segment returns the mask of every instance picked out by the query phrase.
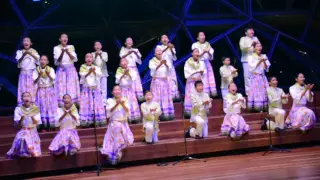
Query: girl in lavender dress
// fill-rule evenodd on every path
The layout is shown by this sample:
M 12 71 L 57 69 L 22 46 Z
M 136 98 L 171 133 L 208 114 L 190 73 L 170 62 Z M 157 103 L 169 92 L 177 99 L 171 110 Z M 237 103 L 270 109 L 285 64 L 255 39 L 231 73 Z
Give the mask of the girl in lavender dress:
M 114 98 L 109 98 L 107 101 L 106 109 L 109 120 L 108 128 L 104 137 L 103 146 L 101 150 L 101 154 L 107 156 L 107 157 L 111 164 L 117 164 L 121 160 L 122 156 L 122 150 L 127 147 L 133 144 L 134 140 L 133 135 L 129 127 L 128 119 L 130 112 L 128 101 L 126 98 L 122 97 L 121 87 L 116 84 L 113 89 Z
M 31 102 L 35 102 L 36 93 L 37 89 L 37 84 L 34 84 L 32 77 L 33 76 L 33 72 L 36 68 L 36 65 L 39 65 L 39 59 L 40 57 L 38 53 L 35 49 L 31 48 L 32 44 L 31 40 L 28 36 L 23 39 L 23 49 L 16 52 L 16 59 L 18 62 L 18 68 L 21 68 L 20 72 L 18 86 L 18 95 L 17 93 L 18 101 L 18 106 L 20 106 L 23 102 L 21 98 L 22 97 L 22 93 L 26 92 L 30 92 L 30 93 L 32 97 Z
M 136 78 L 138 78 L 134 75 L 136 75 L 132 69 L 128 68 L 128 62 L 126 59 L 122 58 L 120 61 L 120 67 L 117 69 L 116 74 L 116 84 L 119 84 L 122 90 L 122 97 L 126 98 L 128 100 L 130 107 L 130 111 L 129 122 L 132 123 L 136 123 L 141 122 L 141 115 L 139 106 L 138 101 L 135 95 L 135 92 L 133 88 L 133 84 Z
M 74 46 L 72 45 L 68 45 L 68 38 L 67 34 L 61 34 L 60 39 L 59 39 L 61 43 L 60 45 L 54 47 L 54 55 L 55 65 L 58 65 L 55 82 L 55 87 L 57 95 L 59 106 L 63 106 L 63 96 L 66 94 L 70 94 L 72 98 L 72 102 L 75 103 L 79 103 L 80 93 L 80 88 L 78 75 L 75 67 L 74 66 L 74 62 L 78 61 Z
M 291 127 L 295 129 L 299 129 L 303 132 L 305 132 L 310 129 L 314 127 L 316 122 L 316 118 L 314 112 L 310 109 L 305 106 L 307 106 L 307 102 L 312 102 L 314 97 L 312 90 L 314 86 L 314 84 L 309 84 L 305 85 L 305 78 L 303 74 L 299 73 L 296 78 L 296 84 L 292 86 L 289 88 L 290 96 L 292 97 L 293 101 L 292 107 L 288 116 L 285 123 L 286 123 L 287 127 Z
M 81 126 L 86 127 L 93 125 L 98 126 L 104 126 L 106 123 L 106 116 L 102 98 L 101 91 L 99 87 L 100 81 L 102 74 L 101 69 L 97 66 L 93 65 L 93 56 L 91 53 L 87 53 L 85 57 L 86 63 L 81 66 L 79 74 L 81 78 L 80 83 L 82 84 L 81 95 L 80 106 L 80 110 L 79 115 L 80 113 Z M 95 120 L 95 125 L 94 123 Z
M 37 157 L 41 156 L 41 151 L 40 138 L 37 131 L 37 125 L 41 124 L 40 112 L 38 107 L 32 103 L 32 98 L 30 92 L 26 92 L 22 94 L 23 105 L 15 108 L 14 115 L 14 121 L 16 125 L 19 125 L 23 128 L 17 133 L 10 150 L 7 153 L 7 158 L 22 157 Z
M 143 90 L 140 77 L 139 71 L 136 65 L 136 63 L 141 64 L 141 57 L 142 57 L 138 49 L 137 48 L 133 48 L 133 41 L 131 37 L 126 38 L 125 47 L 122 47 L 120 51 L 120 58 L 124 58 L 127 59 L 128 63 L 128 67 L 136 74 L 133 74 L 137 77 L 134 82 L 133 85 L 133 87 L 135 91 L 135 93 L 139 102 L 141 102 L 145 99 L 143 99 Z
M 42 123 L 42 127 L 41 128 L 42 132 L 46 132 L 46 130 L 54 130 L 56 126 L 56 114 L 58 106 L 58 104 L 56 96 L 54 87 L 55 73 L 54 69 L 49 66 L 48 65 L 48 58 L 46 55 L 42 55 L 40 59 L 40 64 L 33 73 L 33 79 L 35 84 L 37 84 L 38 88 L 36 96 L 36 101 L 35 103 L 40 109 Z
M 81 146 L 78 134 L 76 128 L 76 127 L 80 125 L 78 110 L 74 104 L 72 104 L 71 96 L 67 94 L 63 96 L 64 106 L 64 107 L 58 109 L 57 112 L 57 126 L 60 126 L 60 130 L 55 137 L 51 143 L 49 147 L 50 153 L 54 155 L 59 155 L 64 153 L 66 155 L 64 156 L 76 154 L 75 153 L 79 150 Z
M 233 83 L 232 83 L 228 85 L 229 92 L 224 99 L 224 111 L 226 114 L 224 118 L 223 123 L 221 126 L 221 134 L 224 135 L 228 135 L 233 139 L 240 139 L 242 135 L 247 133 L 249 130 L 249 126 L 245 121 L 241 115 L 241 108 L 245 108 L 246 106 L 245 98 L 239 93 L 237 93 L 237 86 Z
M 248 109 L 252 111 L 256 111 L 259 112 L 263 111 L 267 111 L 268 101 L 267 93 L 267 89 L 269 86 L 265 73 L 269 68 L 271 64 L 270 63 L 266 55 L 265 54 L 261 54 L 262 50 L 262 46 L 260 43 L 256 43 L 255 45 L 254 43 L 254 52 L 250 58 L 248 60 L 248 64 L 250 75 L 250 86 L 248 94 Z

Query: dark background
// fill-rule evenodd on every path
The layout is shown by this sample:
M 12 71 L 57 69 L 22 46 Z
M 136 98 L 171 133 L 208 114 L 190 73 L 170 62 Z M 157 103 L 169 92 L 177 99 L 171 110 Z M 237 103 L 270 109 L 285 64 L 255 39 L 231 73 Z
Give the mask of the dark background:
M 21 47 L 21 38 L 26 35 L 32 39 L 33 47 L 41 54 L 46 54 L 50 57 L 50 65 L 53 66 L 53 47 L 59 43 L 58 39 L 61 33 L 67 33 L 69 37 L 69 43 L 75 46 L 79 61 L 75 64 L 77 68 L 84 62 L 84 54 L 93 51 L 93 41 L 98 40 L 102 41 L 104 51 L 108 52 L 109 58 L 108 67 L 109 73 L 108 84 L 110 89 L 114 83 L 114 74 L 119 62 L 119 49 L 116 42 L 123 44 L 125 38 L 129 36 L 133 38 L 135 46 L 139 48 L 145 62 L 147 56 L 154 48 L 158 42 L 161 34 L 171 32 L 171 29 L 181 25 L 181 29 L 177 31 L 176 35 L 172 42 L 176 47 L 178 59 L 190 53 L 192 42 L 188 35 L 188 31 L 195 40 L 198 31 L 204 31 L 208 40 L 218 37 L 236 25 L 235 22 L 244 21 L 250 18 L 250 5 L 252 6 L 253 20 L 235 30 L 227 36 L 236 50 L 235 54 L 224 36 L 212 45 L 215 50 L 215 59 L 212 63 L 215 73 L 217 86 L 220 86 L 219 68 L 222 64 L 221 56 L 230 56 L 238 69 L 242 70 L 240 60 L 235 57 L 240 55 L 239 44 L 240 37 L 244 35 L 244 28 L 253 27 L 264 48 L 265 53 L 269 53 L 276 35 L 280 33 L 271 61 L 272 66 L 268 75 L 276 75 L 285 90 L 294 83 L 294 77 L 297 72 L 304 72 L 309 82 L 319 84 L 320 16 L 319 10 L 320 3 L 316 0 L 229 0 L 225 1 L 215 0 L 93 0 L 51 0 L 36 2 L 29 0 L 1 0 L 0 5 L 1 9 L 0 20 L 0 82 L 3 86 L 0 95 L 0 106 L 16 106 L 16 97 L 12 93 L 17 86 L 19 71 L 14 59 L 16 49 Z M 184 26 L 190 20 L 202 23 L 206 20 L 220 20 L 218 24 L 209 23 L 198 26 Z M 176 69 L 182 83 L 185 83 L 183 72 L 183 62 Z M 147 74 L 147 63 L 141 71 L 141 79 Z M 239 86 L 243 87 L 242 75 L 236 80 Z M 307 24 L 309 24 L 306 33 L 305 38 L 301 38 Z M 298 51 L 307 51 L 309 55 L 302 56 Z M 19 18 L 19 14 L 25 18 L 26 24 Z M 188 3 L 191 3 L 189 10 L 185 12 Z M 180 84 L 180 91 L 184 91 L 183 84 Z M 150 84 L 146 83 L 144 87 L 148 89 Z M 235 10 L 232 6 L 238 8 L 242 13 Z M 263 25 L 255 20 L 268 25 L 269 27 Z M 295 37 L 298 41 L 291 39 Z

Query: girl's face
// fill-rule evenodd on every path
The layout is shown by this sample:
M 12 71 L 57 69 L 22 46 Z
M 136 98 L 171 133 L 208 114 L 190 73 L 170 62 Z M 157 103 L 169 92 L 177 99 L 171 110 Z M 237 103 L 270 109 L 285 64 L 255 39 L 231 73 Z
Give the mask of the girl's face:
M 85 57 L 86 64 L 88 65 L 92 65 L 93 59 L 93 55 L 91 53 L 87 53 Z
M 161 43 L 165 45 L 167 45 L 169 41 L 168 36 L 166 35 L 162 35 L 161 38 Z
M 270 82 L 270 86 L 277 87 L 278 83 L 277 79 L 278 78 L 274 77 L 270 80 L 269 84 Z
M 262 45 L 259 43 L 255 45 L 255 51 L 256 53 L 261 54 L 262 49 Z
M 198 40 L 203 43 L 204 41 L 205 43 L 205 34 L 203 32 L 199 32 L 198 36 Z
M 27 92 L 25 92 L 24 94 L 23 92 L 22 99 L 25 105 L 29 106 L 31 103 L 31 94 Z
M 303 85 L 304 84 L 305 78 L 303 74 L 301 73 L 300 72 L 297 78 L 296 77 L 296 82 L 301 85 Z
M 48 63 L 48 59 L 47 56 L 41 56 L 40 61 L 40 65 L 43 69 Z
M 68 36 L 66 34 L 62 34 L 60 37 L 60 39 L 59 39 L 62 45 L 67 45 L 68 41 Z
M 199 50 L 198 49 L 194 49 L 192 53 L 192 56 L 194 60 L 198 60 L 199 56 Z
M 145 95 L 146 102 L 147 101 L 151 101 L 153 97 L 152 93 L 151 92 L 147 92 Z
M 225 58 L 223 62 L 224 65 L 230 65 L 230 58 Z
M 162 52 L 161 48 L 156 48 L 155 51 L 155 55 L 158 59 L 162 59 Z
M 63 101 L 65 105 L 67 105 L 71 104 L 71 96 L 67 94 L 63 96 Z
M 203 92 L 203 84 L 202 83 L 198 83 L 195 88 L 196 88 L 196 91 L 199 92 Z
M 122 58 L 120 61 L 120 66 L 125 69 L 127 68 L 128 62 L 125 58 Z
M 27 37 L 23 39 L 23 43 L 24 49 L 29 49 L 31 46 L 32 45 L 31 40 L 31 39 Z
M 237 91 L 237 87 L 236 84 L 233 83 L 229 85 L 229 92 L 234 95 L 235 95 Z
M 94 47 L 94 48 L 96 51 L 100 51 L 102 48 L 102 44 L 99 42 L 95 42 Z
M 127 48 L 131 48 L 133 46 L 133 42 L 132 38 L 127 38 L 125 44 Z
M 120 86 L 116 86 L 114 87 L 112 92 L 115 97 L 117 98 L 121 97 L 122 90 L 121 90 Z

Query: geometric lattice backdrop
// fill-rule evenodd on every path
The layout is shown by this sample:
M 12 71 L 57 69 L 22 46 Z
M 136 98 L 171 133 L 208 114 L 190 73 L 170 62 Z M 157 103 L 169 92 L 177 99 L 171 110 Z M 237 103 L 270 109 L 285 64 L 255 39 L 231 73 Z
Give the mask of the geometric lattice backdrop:
M 245 27 L 253 27 L 272 63 L 271 74 L 278 76 L 282 86 L 287 87 L 293 83 L 293 75 L 299 71 L 304 72 L 310 81 L 319 84 L 319 67 L 320 17 L 318 0 L 279 0 L 275 1 L 263 0 L 96 0 L 92 1 L 86 0 L 42 0 L 38 3 L 31 0 L 8 0 L 1 1 L 0 30 L 1 35 L 0 44 L 0 69 L 0 82 L 3 86 L 0 97 L 2 106 L 15 105 L 19 70 L 14 59 L 15 51 L 21 47 L 21 39 L 25 36 L 31 37 L 35 48 L 41 54 L 46 54 L 52 57 L 53 47 L 58 44 L 59 35 L 64 32 L 68 34 L 70 43 L 75 45 L 79 60 L 76 64 L 78 68 L 84 61 L 84 54 L 93 50 L 93 41 L 98 40 L 103 41 L 104 49 L 109 55 L 108 69 L 110 76 L 108 80 L 109 87 L 114 84 L 114 74 L 119 62 L 119 51 L 125 38 L 129 36 L 134 39 L 135 46 L 139 48 L 143 56 L 143 63 L 139 68 L 144 84 L 144 88 L 148 88 L 150 83 L 150 76 L 148 70 L 148 62 L 153 56 L 153 51 L 159 40 L 160 35 L 164 33 L 168 34 L 172 43 L 176 46 L 178 59 L 174 64 L 177 70 L 180 92 L 184 91 L 185 80 L 183 74 L 183 66 L 186 59 L 190 56 L 191 44 L 196 41 L 197 32 L 202 31 L 206 33 L 207 39 L 212 45 L 215 50 L 215 60 L 211 63 L 215 71 L 217 84 L 220 84 L 219 68 L 222 64 L 220 60 L 221 56 L 228 56 L 232 58 L 235 66 L 241 71 L 239 40 L 244 34 Z M 237 81 L 241 86 L 243 79 L 240 75 Z M 299 51 L 306 51 L 307 55 L 300 54 Z M 51 58 L 50 65 L 54 66 Z

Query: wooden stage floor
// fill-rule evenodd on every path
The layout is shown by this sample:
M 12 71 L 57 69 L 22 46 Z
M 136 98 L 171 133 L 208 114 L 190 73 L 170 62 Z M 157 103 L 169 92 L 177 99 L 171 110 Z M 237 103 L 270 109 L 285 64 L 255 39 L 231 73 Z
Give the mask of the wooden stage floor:
M 272 153 L 262 157 L 263 152 L 259 152 L 247 154 L 216 157 L 206 158 L 207 162 L 189 161 L 173 166 L 170 162 L 168 166 L 159 167 L 154 164 L 139 166 L 134 166 L 113 170 L 104 170 L 99 178 L 92 172 L 87 172 L 57 176 L 36 178 L 43 180 L 54 180 L 52 179 L 63 180 L 77 179 L 86 180 L 98 179 L 119 180 L 164 180 L 209 180 L 220 179 L 224 180 L 235 179 L 255 180 L 259 179 L 274 180 L 296 179 L 311 180 L 320 179 L 320 146 L 293 149 L 292 152 Z

